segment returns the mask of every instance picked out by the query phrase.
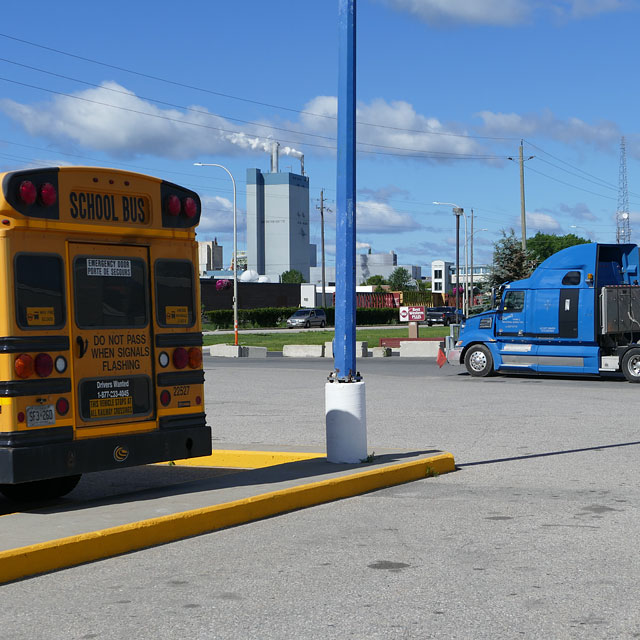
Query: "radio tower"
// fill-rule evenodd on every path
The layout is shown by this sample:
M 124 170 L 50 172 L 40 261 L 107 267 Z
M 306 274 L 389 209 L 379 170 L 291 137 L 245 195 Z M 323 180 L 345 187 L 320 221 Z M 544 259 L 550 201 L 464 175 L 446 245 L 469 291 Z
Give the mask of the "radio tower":
M 631 236 L 629 208 L 626 161 L 626 151 L 625 136 L 621 137 L 620 150 L 619 179 L 619 188 L 616 217 L 616 242 L 627 244 L 631 242 Z

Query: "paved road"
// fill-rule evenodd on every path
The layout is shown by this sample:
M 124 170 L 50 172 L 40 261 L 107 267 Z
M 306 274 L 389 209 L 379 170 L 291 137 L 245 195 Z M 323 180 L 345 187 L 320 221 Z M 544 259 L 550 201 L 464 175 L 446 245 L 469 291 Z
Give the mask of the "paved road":
M 68 638 L 443 638 L 632 638 L 640 635 L 637 595 L 640 586 L 638 458 L 640 451 L 638 413 L 640 388 L 622 381 L 508 377 L 474 380 L 453 366 L 438 369 L 432 360 L 389 358 L 358 361 L 366 382 L 369 447 L 439 448 L 454 452 L 460 471 L 160 547 L 3 586 L 2 637 L 11 639 Z M 324 444 L 323 392 L 331 360 L 259 360 L 206 358 L 208 415 L 217 446 L 291 447 Z

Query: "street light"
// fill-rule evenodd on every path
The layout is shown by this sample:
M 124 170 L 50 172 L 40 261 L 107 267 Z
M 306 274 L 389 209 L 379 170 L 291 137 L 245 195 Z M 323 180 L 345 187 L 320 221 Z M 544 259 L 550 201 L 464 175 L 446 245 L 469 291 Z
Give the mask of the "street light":
M 237 281 L 237 264 L 238 260 L 237 251 L 237 222 L 236 199 L 236 184 L 232 174 L 226 167 L 220 164 L 196 162 L 193 166 L 210 167 L 218 167 L 226 171 L 231 179 L 233 187 L 233 256 L 234 288 L 233 297 L 234 319 L 234 327 L 235 345 L 238 346 L 238 304 Z
M 589 230 L 582 226 L 576 225 L 570 225 L 570 228 L 577 229 L 583 229 L 586 233 L 590 241 L 591 239 L 591 233 Z
M 467 312 L 466 291 L 467 293 L 466 280 L 468 277 L 467 250 L 467 219 L 463 208 L 455 204 L 456 203 L 434 201 L 433 205 L 445 205 L 452 206 L 454 215 L 456 216 L 456 310 L 460 308 L 459 301 L 460 275 L 459 256 L 459 224 L 460 214 L 464 217 L 465 244 L 464 245 L 465 273 L 465 295 L 463 299 L 463 312 L 466 316 Z

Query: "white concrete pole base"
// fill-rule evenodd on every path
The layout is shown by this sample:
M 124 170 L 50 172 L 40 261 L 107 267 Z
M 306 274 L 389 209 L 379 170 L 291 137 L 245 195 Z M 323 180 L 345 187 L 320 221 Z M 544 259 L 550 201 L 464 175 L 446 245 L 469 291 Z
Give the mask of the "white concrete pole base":
M 327 461 L 333 463 L 359 463 L 367 458 L 366 410 L 365 399 L 365 384 L 362 380 L 358 382 L 334 382 L 325 384 L 325 405 L 326 427 Z

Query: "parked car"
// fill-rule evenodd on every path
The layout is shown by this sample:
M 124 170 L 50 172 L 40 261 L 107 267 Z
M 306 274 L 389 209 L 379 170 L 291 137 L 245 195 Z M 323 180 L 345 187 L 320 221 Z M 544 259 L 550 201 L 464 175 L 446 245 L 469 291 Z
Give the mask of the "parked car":
M 326 327 L 326 314 L 324 309 L 314 308 L 306 308 L 297 310 L 297 311 L 286 320 L 287 328 L 302 327 L 307 328 L 313 326 Z
M 447 327 L 450 324 L 459 323 L 464 320 L 464 316 L 462 310 L 458 310 L 454 307 L 446 306 L 440 307 L 426 308 L 426 316 L 425 320 L 428 326 L 435 324 L 442 324 Z

